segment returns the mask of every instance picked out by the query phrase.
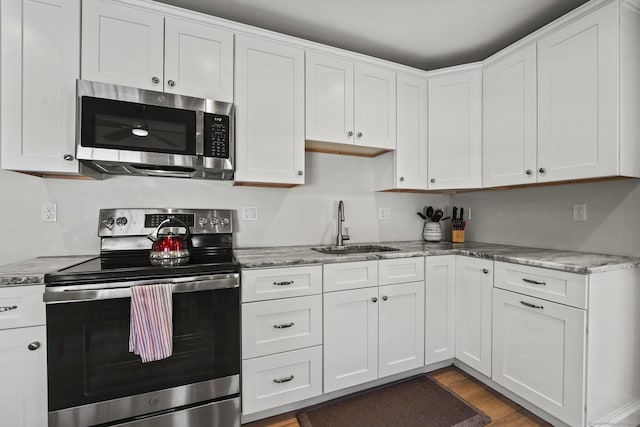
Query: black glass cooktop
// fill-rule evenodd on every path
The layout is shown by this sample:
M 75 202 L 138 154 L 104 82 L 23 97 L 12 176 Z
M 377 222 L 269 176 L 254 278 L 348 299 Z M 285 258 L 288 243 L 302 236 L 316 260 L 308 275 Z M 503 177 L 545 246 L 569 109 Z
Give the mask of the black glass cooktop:
M 239 264 L 235 258 L 231 249 L 204 249 L 193 249 L 187 262 L 181 265 L 152 265 L 149 256 L 149 251 L 132 250 L 103 255 L 49 274 L 46 274 L 44 278 L 46 286 L 59 286 L 75 284 L 103 283 L 107 282 L 143 280 L 157 278 L 180 277 L 196 275 L 235 273 L 240 271 Z

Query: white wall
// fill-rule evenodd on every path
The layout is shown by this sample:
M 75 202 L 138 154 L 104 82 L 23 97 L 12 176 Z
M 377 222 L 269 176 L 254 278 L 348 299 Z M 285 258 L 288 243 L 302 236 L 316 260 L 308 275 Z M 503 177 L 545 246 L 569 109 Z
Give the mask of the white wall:
M 465 238 L 469 240 L 588 252 L 635 256 L 640 257 L 640 179 L 627 180 L 507 190 L 489 190 L 452 196 L 450 202 L 452 206 L 472 208 L 472 218 L 468 223 Z M 572 218 L 573 204 L 587 203 L 587 222 L 574 222 Z
M 13 244 L 0 246 L 0 265 L 37 256 L 49 255 L 94 254 L 100 250 L 97 234 L 98 209 L 120 207 L 168 207 L 236 209 L 240 214 L 242 206 L 254 205 L 259 207 L 259 220 L 255 222 L 236 220 L 235 246 L 248 247 L 316 244 L 332 244 L 335 240 L 337 203 L 341 198 L 345 202 L 346 225 L 352 238 L 350 243 L 361 242 L 421 239 L 422 222 L 415 212 L 427 203 L 442 206 L 448 204 L 448 196 L 436 195 L 389 193 L 376 193 L 374 189 L 375 159 L 314 153 L 306 153 L 306 185 L 290 189 L 235 187 L 229 182 L 139 177 L 111 177 L 102 181 L 39 178 L 13 172 L 0 171 L 0 218 L 3 241 Z M 40 218 L 40 205 L 45 202 L 57 203 L 57 223 L 41 223 Z M 377 207 L 391 207 L 391 221 L 377 221 Z

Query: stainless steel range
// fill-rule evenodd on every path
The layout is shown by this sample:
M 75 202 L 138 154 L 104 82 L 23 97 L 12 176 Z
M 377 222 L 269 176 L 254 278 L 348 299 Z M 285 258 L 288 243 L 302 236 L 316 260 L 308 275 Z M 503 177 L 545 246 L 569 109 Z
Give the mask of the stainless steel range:
M 98 235 L 101 239 L 101 253 L 98 257 L 45 276 L 45 296 L 47 320 L 49 427 L 124 426 L 146 427 L 191 426 L 240 426 L 239 376 L 240 370 L 240 291 L 239 266 L 232 251 L 232 210 L 174 209 L 113 209 L 100 211 Z M 173 354 L 168 358 L 146 363 L 129 351 L 131 288 L 146 284 L 171 284 L 173 320 Z M 189 257 L 158 259 L 149 258 L 153 242 L 148 236 L 186 237 Z

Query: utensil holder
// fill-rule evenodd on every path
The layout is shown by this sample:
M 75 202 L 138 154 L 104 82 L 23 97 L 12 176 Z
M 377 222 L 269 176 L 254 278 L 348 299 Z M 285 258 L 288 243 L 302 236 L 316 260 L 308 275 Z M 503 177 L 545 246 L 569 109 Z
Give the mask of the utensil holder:
M 424 240 L 427 241 L 439 242 L 442 237 L 442 231 L 440 222 L 432 222 L 426 221 L 428 222 L 424 222 L 422 235 Z
M 465 231 L 463 230 L 452 230 L 452 242 L 455 243 L 463 243 L 465 240 Z

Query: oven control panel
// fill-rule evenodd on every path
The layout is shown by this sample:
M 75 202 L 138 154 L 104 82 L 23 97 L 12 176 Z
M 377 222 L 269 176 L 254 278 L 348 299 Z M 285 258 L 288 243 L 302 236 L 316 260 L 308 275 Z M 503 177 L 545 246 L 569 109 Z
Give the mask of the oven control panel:
M 145 209 L 135 208 L 131 209 L 121 208 L 119 209 L 101 209 L 99 213 L 98 237 L 107 237 L 145 236 L 150 234 L 166 219 L 175 218 L 188 225 L 191 234 L 209 234 L 232 233 L 232 229 L 234 210 L 208 209 Z

